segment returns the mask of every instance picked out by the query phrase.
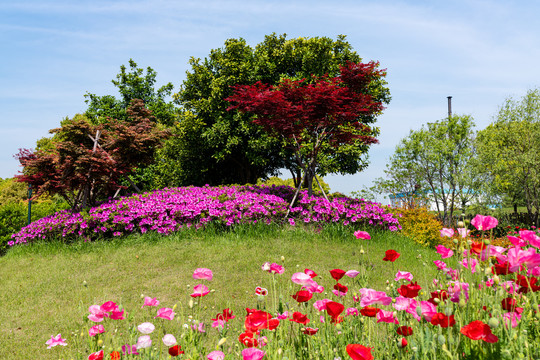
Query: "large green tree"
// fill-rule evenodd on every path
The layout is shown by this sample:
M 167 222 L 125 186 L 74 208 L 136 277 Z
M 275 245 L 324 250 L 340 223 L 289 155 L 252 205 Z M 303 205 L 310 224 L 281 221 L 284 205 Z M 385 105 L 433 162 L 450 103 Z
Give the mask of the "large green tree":
M 264 41 L 254 47 L 249 46 L 244 39 L 228 39 L 222 48 L 212 50 L 206 59 L 191 58 L 190 63 L 191 67 L 175 99 L 183 109 L 182 119 L 174 131 L 176 136 L 162 149 L 161 176 L 165 185 L 190 184 L 255 183 L 258 178 L 264 178 L 277 173 L 279 169 L 286 168 L 290 170 L 296 183 L 300 180 L 300 172 L 292 153 L 284 148 L 279 140 L 271 137 L 259 126 L 252 123 L 253 115 L 227 110 L 229 104 L 225 99 L 232 94 L 232 86 L 253 84 L 258 81 L 274 85 L 286 78 L 293 80 L 306 79 L 311 82 L 312 76 L 338 75 L 340 67 L 348 61 L 361 62 L 360 57 L 342 35 L 335 40 L 325 37 L 286 39 L 286 34 L 280 35 L 272 34 L 265 37 Z M 337 172 L 354 173 L 365 165 L 365 149 L 351 148 L 341 149 L 319 162 L 325 166 L 321 173 Z M 388 103 L 390 97 L 385 81 L 381 79 L 370 86 L 369 92 L 378 101 Z
M 538 226 L 540 202 L 540 89 L 528 90 L 526 95 L 520 99 L 508 98 L 499 110 L 494 122 L 478 133 L 478 148 L 480 160 L 491 181 L 485 182 L 486 188 L 494 197 L 498 196 L 501 200 L 508 199 L 516 208 L 519 203 L 525 203 L 531 221 Z
M 385 171 L 387 179 L 376 179 L 376 184 L 380 192 L 386 191 L 392 194 L 400 194 L 410 202 L 429 199 L 435 203 L 436 208 L 442 216 L 446 224 L 450 225 L 453 214 L 457 209 L 462 209 L 472 200 L 482 196 L 478 190 L 482 181 L 482 177 L 479 171 L 476 157 L 474 123 L 470 116 L 453 116 L 436 122 L 430 123 L 418 130 L 410 132 L 409 136 L 401 140 L 390 160 Z

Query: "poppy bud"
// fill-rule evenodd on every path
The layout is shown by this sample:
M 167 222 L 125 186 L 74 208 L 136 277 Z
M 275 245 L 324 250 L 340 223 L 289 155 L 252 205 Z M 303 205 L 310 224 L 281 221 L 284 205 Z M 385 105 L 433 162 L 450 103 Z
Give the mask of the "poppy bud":
M 454 238 L 453 243 L 457 245 L 459 241 L 456 239 L 455 240 Z
M 285 257 L 283 256 L 281 256 L 281 261 L 285 261 Z
M 488 322 L 489 327 L 493 329 L 497 328 L 499 325 L 499 320 L 496 318 L 493 317 L 489 319 Z
M 453 313 L 453 309 L 450 307 L 446 307 L 445 311 L 444 311 L 446 316 L 451 316 Z
M 459 304 L 457 304 L 461 307 L 465 307 L 466 306 L 466 302 L 465 299 L 460 299 Z
M 227 340 L 227 338 L 224 338 L 220 339 L 217 345 L 219 346 L 217 347 L 224 345 Z
M 484 242 L 485 245 L 490 245 L 490 240 L 489 239 L 485 239 Z
M 464 226 L 464 222 L 463 221 L 459 221 L 457 224 L 458 227 L 463 228 Z
M 437 339 L 438 339 L 438 341 L 441 345 L 445 344 L 446 340 L 446 338 L 441 334 L 440 334 Z

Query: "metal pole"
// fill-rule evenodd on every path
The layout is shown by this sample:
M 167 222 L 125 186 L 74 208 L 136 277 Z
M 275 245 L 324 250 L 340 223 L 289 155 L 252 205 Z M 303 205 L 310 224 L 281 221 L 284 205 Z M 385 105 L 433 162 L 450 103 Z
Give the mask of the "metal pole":
M 29 184 L 28 193 L 28 221 L 27 219 L 28 225 L 31 223 L 31 206 L 32 200 L 31 202 L 32 192 L 32 188 L 31 184 Z
M 449 96 L 447 97 L 448 101 L 448 118 L 450 119 L 452 116 L 451 102 L 452 96 Z

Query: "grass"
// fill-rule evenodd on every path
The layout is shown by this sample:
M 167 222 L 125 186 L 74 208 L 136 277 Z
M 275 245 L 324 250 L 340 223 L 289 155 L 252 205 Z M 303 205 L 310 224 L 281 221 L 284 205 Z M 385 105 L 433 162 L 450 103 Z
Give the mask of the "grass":
M 328 270 L 335 268 L 360 270 L 361 274 L 355 281 L 349 281 L 350 289 L 355 292 L 365 286 L 384 291 L 387 285 L 386 280 L 392 281 L 397 270 L 410 271 L 424 289 L 436 275 L 432 261 L 441 258 L 432 249 L 424 248 L 397 233 L 375 232 L 369 241 L 355 239 L 350 227 L 330 226 L 321 230 L 260 225 L 255 226 L 240 226 L 231 231 L 210 228 L 203 231 L 187 230 L 167 237 L 155 234 L 138 235 L 91 243 L 64 244 L 60 242 L 42 243 L 10 249 L 6 255 L 0 258 L 2 301 L 0 337 L 3 344 L 0 348 L 0 358 L 22 359 L 26 358 L 57 359 L 67 352 L 61 347 L 46 350 L 45 341 L 60 332 L 69 343 L 91 326 L 86 319 L 89 306 L 111 300 L 120 304 L 136 316 L 141 313 L 142 295 L 156 297 L 161 301 L 160 306 L 171 307 L 175 304 L 180 308 L 186 309 L 191 298 L 192 287 L 200 282 L 192 279 L 193 269 L 200 267 L 213 269 L 214 277 L 210 287 L 216 292 L 203 298 L 205 313 L 201 315 L 208 332 L 216 331 L 209 326 L 211 316 L 229 306 L 238 317 L 237 326 L 241 327 L 246 307 L 253 308 L 257 302 L 254 293 L 255 286 L 271 287 L 271 275 L 261 270 L 261 265 L 267 261 L 284 264 L 286 278 L 308 267 L 323 277 L 325 285 L 330 283 Z M 382 262 L 386 249 L 394 249 L 403 255 L 394 263 Z M 179 319 L 175 326 L 182 326 L 186 319 Z M 327 288 L 329 298 L 333 296 Z M 286 290 L 280 293 L 293 293 Z

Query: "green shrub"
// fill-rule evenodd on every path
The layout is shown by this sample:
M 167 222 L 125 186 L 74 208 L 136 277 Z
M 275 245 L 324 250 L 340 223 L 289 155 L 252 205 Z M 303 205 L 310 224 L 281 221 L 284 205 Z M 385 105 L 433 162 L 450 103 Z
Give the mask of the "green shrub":
M 422 245 L 433 247 L 439 244 L 440 238 L 440 230 L 442 229 L 443 225 L 437 218 L 426 209 L 422 207 L 417 207 L 410 209 L 400 209 L 399 212 L 403 215 L 399 220 L 399 222 L 402 227 L 402 233 L 409 238 Z

